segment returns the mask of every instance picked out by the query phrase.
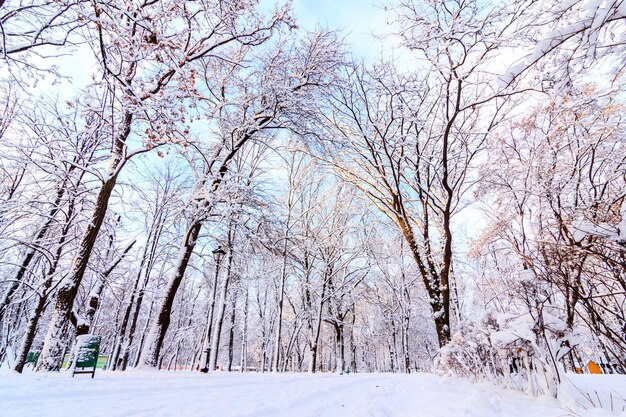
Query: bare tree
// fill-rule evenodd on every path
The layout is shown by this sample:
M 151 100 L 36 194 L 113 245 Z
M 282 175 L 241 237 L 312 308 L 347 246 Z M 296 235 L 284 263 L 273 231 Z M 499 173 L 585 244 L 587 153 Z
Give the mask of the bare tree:
M 111 154 L 106 172 L 102 174 L 94 211 L 82 237 L 70 271 L 57 293 L 54 312 L 37 369 L 55 369 L 60 359 L 53 354 L 58 343 L 58 336 L 69 319 L 76 294 L 88 264 L 93 247 L 107 212 L 109 199 L 122 169 L 129 159 L 161 143 L 182 140 L 185 132 L 176 128 L 185 117 L 177 109 L 181 95 L 167 89 L 171 82 L 175 81 L 177 92 L 190 85 L 188 94 L 192 94 L 193 64 L 233 45 L 251 45 L 262 43 L 276 26 L 285 19 L 286 11 L 278 14 L 267 22 L 257 21 L 253 23 L 246 20 L 254 18 L 249 8 L 221 8 L 221 2 L 205 2 L 198 11 L 189 10 L 185 5 L 167 1 L 160 1 L 140 4 L 128 4 L 121 15 L 115 4 L 106 2 L 92 2 L 92 8 L 81 17 L 93 23 L 93 41 L 98 61 L 101 65 L 107 89 L 112 93 L 120 91 L 122 95 L 110 101 L 120 110 L 110 121 L 112 128 Z M 145 145 L 133 151 L 128 150 L 127 140 L 136 125 L 146 126 Z M 176 23 L 181 19 L 187 24 L 182 32 Z M 107 33 L 116 33 L 116 39 L 111 39 Z
M 318 89 L 333 80 L 333 72 L 340 56 L 334 35 L 329 33 L 316 33 L 303 40 L 304 48 L 300 49 L 280 42 L 274 50 L 268 51 L 253 73 L 236 73 L 238 65 L 232 65 L 229 84 L 213 85 L 213 80 L 207 79 L 208 88 L 220 102 L 227 103 L 217 111 L 219 126 L 218 137 L 220 141 L 208 156 L 205 176 L 199 183 L 198 193 L 195 200 L 196 210 L 189 221 L 179 252 L 180 261 L 164 295 L 158 316 L 152 327 L 151 343 L 147 345 L 142 353 L 142 365 L 156 366 L 162 344 L 169 325 L 171 308 L 178 288 L 183 278 L 205 219 L 224 195 L 221 189 L 232 161 L 248 142 L 263 138 L 263 133 L 268 130 L 287 127 L 301 117 L 304 111 L 312 108 Z M 245 77 L 243 84 L 240 77 Z
M 361 190 L 379 210 L 393 222 L 402 234 L 414 259 L 429 297 L 440 346 L 444 346 L 450 339 L 450 294 L 453 257 L 453 218 L 464 206 L 463 200 L 472 182 L 472 169 L 477 156 L 484 148 L 484 140 L 497 124 L 505 101 L 504 96 L 488 83 L 487 66 L 497 47 L 495 40 L 503 29 L 490 23 L 499 15 L 497 10 L 482 16 L 475 1 L 446 5 L 406 2 L 401 5 L 397 15 L 404 46 L 418 52 L 425 60 L 425 68 L 406 74 L 394 68 L 393 63 L 382 63 L 372 71 L 357 67 L 347 73 L 346 87 L 337 90 L 331 103 L 332 109 L 328 116 L 329 124 L 339 137 L 338 144 L 329 146 L 337 172 Z

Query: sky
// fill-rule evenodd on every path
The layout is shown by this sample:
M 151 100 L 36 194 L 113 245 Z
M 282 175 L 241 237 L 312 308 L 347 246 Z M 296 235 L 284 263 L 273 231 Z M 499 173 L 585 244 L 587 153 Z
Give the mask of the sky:
M 412 60 L 415 56 L 397 56 L 398 52 L 394 51 L 392 39 L 382 40 L 380 36 L 394 31 L 389 23 L 391 14 L 384 8 L 393 6 L 399 0 L 291 0 L 293 13 L 299 26 L 307 30 L 314 30 L 319 27 L 323 29 L 336 30 L 342 33 L 345 41 L 355 60 L 363 60 L 367 63 L 373 63 L 381 56 L 399 58 L 407 64 L 406 60 Z M 71 79 L 55 80 L 51 77 L 37 84 L 35 91 L 45 94 L 52 93 L 61 95 L 61 99 L 70 99 L 75 95 L 76 89 L 83 88 L 92 82 L 92 74 L 99 71 L 94 62 L 86 57 L 91 55 L 91 51 L 85 49 L 71 52 L 57 59 L 55 63 L 59 68 L 60 72 L 71 76 Z M 275 7 L 280 7 L 286 0 L 260 0 L 260 13 L 271 14 Z M 477 216 L 468 214 L 464 216 L 475 220 Z M 477 227 L 473 227 L 469 234 L 475 235 Z M 55 84 L 61 82 L 62 88 Z
M 383 8 L 392 4 L 393 0 L 293 0 L 293 10 L 299 25 L 306 29 L 312 30 L 319 26 L 326 29 L 339 30 L 346 35 L 345 41 L 351 48 L 356 58 L 371 59 L 381 54 L 381 43 L 374 37 L 391 30 L 387 23 L 388 15 Z M 276 0 L 264 0 L 263 4 L 275 4 Z
M 307 30 L 314 30 L 318 27 L 339 31 L 345 35 L 345 41 L 353 53 L 356 60 L 372 61 L 381 55 L 384 44 L 375 36 L 390 32 L 391 28 L 387 23 L 389 14 L 385 12 L 384 8 L 393 4 L 395 0 L 292 0 L 292 9 L 298 25 Z M 71 74 L 71 79 L 61 83 L 75 87 L 84 87 L 92 82 L 92 74 L 98 71 L 92 59 L 85 59 L 85 56 L 90 56 L 91 52 L 86 49 L 62 56 L 55 63 L 62 74 Z M 282 5 L 285 0 L 260 0 L 260 12 L 270 14 L 277 5 Z M 59 92 L 54 86 L 54 80 L 50 78 L 37 86 L 36 90 L 45 93 L 47 89 Z M 66 89 L 67 96 L 73 96 L 73 89 Z M 390 50 L 389 41 L 385 49 Z
M 326 29 L 339 31 L 345 36 L 344 40 L 356 61 L 363 60 L 367 63 L 373 63 L 382 55 L 388 57 L 393 54 L 395 58 L 400 58 L 393 49 L 393 40 L 389 39 L 383 41 L 379 36 L 392 32 L 392 27 L 388 23 L 391 14 L 384 9 L 391 6 L 398 0 L 292 0 L 292 10 L 299 26 L 307 30 L 314 30 L 319 27 Z M 91 75 L 99 70 L 91 59 L 85 59 L 85 54 L 90 56 L 91 52 L 85 49 L 82 53 L 73 53 L 63 57 L 56 63 L 60 68 L 60 73 L 71 74 L 71 79 L 61 81 L 63 85 L 75 87 L 67 89 L 55 87 L 52 79 L 46 80 L 38 85 L 39 92 L 45 93 L 53 90 L 63 96 L 64 91 L 68 99 L 74 96 L 76 87 L 83 87 L 92 82 Z M 270 15 L 276 6 L 281 6 L 285 0 L 260 0 L 260 12 Z M 475 226 L 468 230 L 461 226 L 465 233 L 476 235 L 483 225 L 476 226 L 476 215 L 470 207 L 462 218 L 471 218 Z M 403 60 L 415 58 L 410 56 L 403 56 Z

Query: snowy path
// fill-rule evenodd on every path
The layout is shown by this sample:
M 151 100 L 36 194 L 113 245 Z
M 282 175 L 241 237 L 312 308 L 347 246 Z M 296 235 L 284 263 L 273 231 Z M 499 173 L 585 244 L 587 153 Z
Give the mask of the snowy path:
M 0 375 L 0 415 L 4 417 L 71 417 L 75 416 L 104 417 L 156 416 L 277 417 L 463 417 L 467 416 L 484 417 L 561 417 L 568 414 L 556 402 L 548 399 L 531 399 L 520 394 L 497 389 L 486 385 L 475 385 L 463 381 L 441 378 L 429 374 L 401 375 L 385 374 L 329 375 L 286 374 L 282 375 L 221 373 L 210 375 L 194 373 L 115 373 L 99 372 L 93 380 L 86 376 L 71 378 L 64 375 Z

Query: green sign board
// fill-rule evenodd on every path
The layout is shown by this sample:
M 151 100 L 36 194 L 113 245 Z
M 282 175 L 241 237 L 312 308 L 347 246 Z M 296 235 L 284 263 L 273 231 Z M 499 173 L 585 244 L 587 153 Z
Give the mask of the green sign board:
M 101 340 L 101 336 L 87 335 L 82 335 L 77 337 L 75 355 L 76 353 L 75 364 L 72 376 L 78 373 L 90 373 L 93 379 L 99 358 L 99 352 Z

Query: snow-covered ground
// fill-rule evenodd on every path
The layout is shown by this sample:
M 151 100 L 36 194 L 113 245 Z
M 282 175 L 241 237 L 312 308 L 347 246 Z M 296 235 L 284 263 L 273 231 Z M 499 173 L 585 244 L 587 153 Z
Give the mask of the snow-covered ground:
M 571 409 L 580 409 L 580 408 L 592 410 L 597 413 L 592 415 L 602 415 L 598 409 L 606 410 L 612 412 L 607 415 L 614 415 L 626 417 L 626 376 L 613 374 L 605 375 L 572 375 L 570 374 L 562 388 L 566 388 L 567 392 L 562 392 L 562 401 Z
M 600 410 L 582 411 L 572 414 L 555 400 L 546 398 L 534 399 L 519 393 L 504 390 L 484 384 L 472 384 L 466 381 L 443 378 L 428 374 L 357 374 L 340 376 L 332 374 L 313 375 L 303 374 L 260 374 L 216 373 L 208 375 L 188 372 L 131 372 L 121 373 L 97 372 L 95 379 L 80 375 L 72 378 L 62 374 L 39 375 L 31 373 L 20 376 L 7 373 L 0 374 L 0 415 L 4 417 L 24 416 L 67 417 L 79 416 L 84 417 L 176 416 L 187 417 L 205 416 L 228 417 L 302 417 L 306 416 L 333 417 L 468 417 L 553 417 L 594 415 L 602 416 L 611 414 Z

